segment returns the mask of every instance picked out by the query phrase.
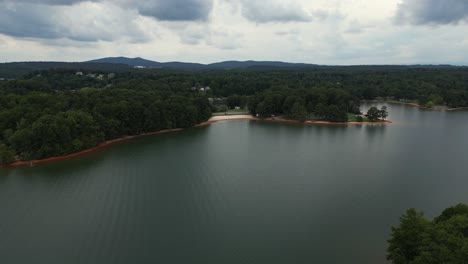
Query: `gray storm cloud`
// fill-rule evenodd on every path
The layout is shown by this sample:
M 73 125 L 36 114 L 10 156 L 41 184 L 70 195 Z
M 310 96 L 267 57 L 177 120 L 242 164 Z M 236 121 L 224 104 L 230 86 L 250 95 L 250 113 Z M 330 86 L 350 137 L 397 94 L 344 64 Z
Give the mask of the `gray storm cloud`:
M 418 25 L 429 24 L 447 24 L 456 23 L 468 19 L 468 0 L 405 0 L 399 4 L 395 20 L 396 23 L 402 23 Z
M 136 15 L 114 6 L 98 6 L 86 4 L 70 6 L 56 5 L 47 5 L 28 3 L 17 3 L 13 5 L 7 4 L 0 4 L 0 33 L 14 37 L 25 38 L 56 39 L 62 38 L 80 41 L 93 42 L 101 40 L 106 41 L 110 41 L 118 39 L 124 36 L 132 40 L 137 40 L 144 41 L 146 38 L 143 32 L 135 22 Z M 113 14 L 111 16 L 104 14 Z
M 98 2 L 109 5 L 116 5 L 132 9 L 136 9 L 141 15 L 145 16 L 152 17 L 158 20 L 169 21 L 199 21 L 208 19 L 213 7 L 213 0 L 0 0 L 0 4 L 8 4 L 9 6 L 13 6 L 17 4 L 32 4 L 48 6 L 49 5 L 70 5 L 87 2 Z
M 70 5 L 81 2 L 95 2 L 98 0 L 0 0 L 0 3 L 8 3 L 12 4 L 19 3 L 27 3 L 41 5 Z
M 240 0 L 241 8 L 242 15 L 247 19 L 254 22 L 258 23 L 281 22 L 304 22 L 312 20 L 311 15 L 307 12 L 299 5 L 292 3 L 282 3 L 276 0 L 272 1 L 246 0 Z
M 162 21 L 206 21 L 209 17 L 213 7 L 213 0 L 142 0 L 138 1 L 128 0 L 47 0 L 43 1 L 35 0 L 0 0 L 0 34 L 23 38 L 31 38 L 54 39 L 63 38 L 75 40 L 92 42 L 101 40 L 110 41 L 123 37 L 127 37 L 134 41 L 140 41 L 145 39 L 145 32 L 139 29 L 135 22 L 139 15 L 153 18 Z
M 170 21 L 203 21 L 208 19 L 213 7 L 213 0 L 169 0 L 171 1 L 163 0 L 145 0 L 141 1 L 135 1 L 131 4 L 136 6 L 140 14 L 146 16 L 153 17 L 159 20 Z

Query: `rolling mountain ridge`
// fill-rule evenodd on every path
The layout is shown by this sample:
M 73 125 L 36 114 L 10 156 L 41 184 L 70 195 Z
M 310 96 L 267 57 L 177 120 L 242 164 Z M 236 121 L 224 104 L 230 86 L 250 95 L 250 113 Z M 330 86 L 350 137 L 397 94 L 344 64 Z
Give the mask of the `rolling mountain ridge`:
M 84 63 L 104 63 L 125 64 L 134 67 L 143 66 L 141 67 L 156 68 L 164 68 L 177 69 L 194 70 L 217 69 L 236 69 L 254 67 L 314 67 L 319 66 L 314 64 L 296 63 L 291 63 L 276 61 L 225 61 L 216 63 L 208 64 L 193 63 L 179 62 L 158 62 L 144 59 L 139 57 L 135 58 L 119 57 L 109 57 L 95 60 L 87 61 Z

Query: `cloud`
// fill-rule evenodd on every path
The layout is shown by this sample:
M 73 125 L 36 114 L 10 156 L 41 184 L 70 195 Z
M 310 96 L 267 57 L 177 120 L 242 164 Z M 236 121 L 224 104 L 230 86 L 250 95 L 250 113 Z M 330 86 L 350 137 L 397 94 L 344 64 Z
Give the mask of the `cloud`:
M 403 0 L 403 2 L 399 4 L 395 18 L 395 23 L 401 23 L 417 25 L 432 24 L 452 24 L 468 19 L 468 1 L 464 0 Z
M 110 3 L 116 3 L 131 9 L 136 9 L 141 15 L 151 17 L 163 21 L 207 21 L 213 9 L 213 0 L 115 0 Z
M 187 45 L 204 45 L 224 50 L 230 50 L 237 49 L 242 47 L 243 38 L 243 34 L 232 30 L 227 28 L 217 27 L 213 27 L 209 25 L 205 24 L 187 24 L 181 25 L 175 25 L 171 28 L 173 32 L 178 33 L 181 43 Z
M 348 27 L 345 32 L 345 33 L 354 34 L 358 34 L 363 33 L 368 30 L 375 27 L 373 26 L 375 25 L 366 25 L 361 23 L 357 20 L 353 20 L 349 22 Z
M 210 37 L 207 41 L 207 44 L 217 48 L 219 49 L 228 50 L 233 50 L 238 49 L 243 47 L 244 39 L 244 35 L 241 33 L 230 30 L 226 28 L 217 28 L 212 30 Z
M 197 45 L 201 43 L 207 38 L 208 38 L 210 34 L 210 30 L 208 26 L 209 25 L 201 24 L 188 24 L 178 28 L 172 28 L 173 31 L 178 32 L 180 39 L 183 44 L 192 45 Z
M 252 0 L 240 0 L 241 8 L 241 12 L 244 17 L 249 20 L 258 23 L 281 22 L 304 22 L 311 21 L 313 18 L 311 14 L 303 9 L 299 4 L 293 3 L 282 3 L 277 0 L 268 1 Z
M 71 5 L 82 2 L 95 2 L 98 0 L 0 0 L 0 4 L 3 3 L 26 3 L 42 5 Z
M 300 31 L 296 28 L 289 30 L 284 30 L 276 31 L 275 34 L 279 36 L 297 35 L 300 34 Z
M 52 5 L 41 5 L 29 3 L 0 3 L 0 33 L 19 38 L 60 39 L 69 39 L 77 41 L 95 42 L 96 41 L 112 41 L 123 38 L 142 41 L 146 40 L 146 35 L 136 22 L 138 17 L 136 13 L 129 12 L 113 5 L 106 5 L 99 3 L 94 3 L 87 1 L 72 6 Z
M 100 2 L 109 5 L 117 5 L 131 9 L 136 9 L 141 15 L 155 18 L 155 19 L 163 21 L 205 21 L 208 19 L 213 7 L 213 0 L 0 0 L 0 4 L 4 3 L 12 5 L 17 4 L 32 4 L 48 6 L 49 5 L 62 5 L 67 6 L 87 2 Z

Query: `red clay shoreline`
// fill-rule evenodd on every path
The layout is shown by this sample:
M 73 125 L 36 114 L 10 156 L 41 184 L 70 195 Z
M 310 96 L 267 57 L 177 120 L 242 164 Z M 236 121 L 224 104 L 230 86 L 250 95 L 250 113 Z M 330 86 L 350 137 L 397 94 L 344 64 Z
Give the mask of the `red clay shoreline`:
M 97 146 L 78 152 L 61 156 L 47 158 L 45 159 L 36 160 L 20 161 L 16 161 L 12 163 L 6 164 L 1 164 L 0 167 L 10 168 L 13 167 L 26 166 L 30 166 L 58 161 L 70 159 L 92 153 L 101 150 L 110 146 L 121 142 L 128 141 L 133 139 L 151 135 L 161 134 L 165 133 L 181 131 L 185 129 L 180 128 L 178 129 L 173 129 L 163 130 L 156 132 L 140 134 L 141 135 L 128 136 L 103 142 Z
M 267 119 L 256 119 L 255 121 L 267 122 L 282 123 L 292 124 L 309 125 L 314 125 L 335 126 L 340 126 L 361 125 L 381 125 L 390 124 L 393 122 L 389 120 L 374 122 L 339 122 L 317 121 L 308 121 L 302 122 L 294 120 L 283 119 L 273 118 L 269 118 Z
M 290 120 L 277 118 L 270 118 L 262 119 L 251 116 L 244 115 L 238 117 L 234 116 L 230 116 L 230 118 L 223 119 L 223 115 L 217 119 L 212 118 L 205 122 L 201 123 L 189 128 L 184 128 L 170 129 L 130 136 L 126 136 L 121 138 L 106 141 L 92 148 L 78 152 L 61 156 L 46 158 L 46 159 L 22 161 L 18 161 L 8 164 L 0 164 L 0 167 L 7 168 L 11 168 L 23 166 L 31 166 L 55 162 L 74 158 L 96 152 L 118 143 L 123 142 L 142 137 L 173 132 L 176 132 L 195 128 L 208 126 L 211 124 L 222 121 L 239 120 L 245 120 L 263 122 L 284 123 L 289 124 L 312 125 L 330 125 L 334 126 L 336 125 L 340 126 L 355 125 L 383 125 L 392 123 L 391 121 L 369 122 L 344 122 L 338 123 L 323 121 L 308 121 L 302 122 L 294 120 Z

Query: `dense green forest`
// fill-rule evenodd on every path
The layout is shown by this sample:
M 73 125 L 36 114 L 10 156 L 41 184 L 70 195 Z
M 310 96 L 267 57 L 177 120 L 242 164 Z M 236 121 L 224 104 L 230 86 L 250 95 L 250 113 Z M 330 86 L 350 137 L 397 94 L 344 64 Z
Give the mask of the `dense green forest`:
M 209 86 L 214 97 L 225 97 L 236 94 L 249 96 L 267 90 L 327 88 L 333 88 L 343 90 L 358 99 L 373 99 L 380 97 L 409 100 L 424 105 L 431 101 L 437 105 L 446 105 L 452 107 L 468 106 L 468 67 L 417 68 L 405 67 L 326 67 L 307 69 L 295 69 L 257 68 L 237 70 L 194 72 L 158 71 L 152 71 L 128 72 L 122 75 L 119 84 L 124 87 L 141 88 L 140 82 L 144 80 L 150 80 L 156 85 L 167 88 L 192 86 L 196 85 Z
M 327 67 L 323 66 L 314 68 L 269 68 L 257 67 L 245 69 L 227 70 L 192 71 L 160 70 L 156 69 L 134 70 L 121 71 L 119 67 L 114 72 L 104 67 L 99 71 L 94 68 L 94 74 L 99 72 L 106 73 L 115 72 L 116 76 L 113 80 L 88 78 L 89 84 L 84 84 L 94 87 L 104 87 L 110 84 L 123 89 L 152 89 L 156 86 L 158 90 L 183 90 L 189 87 L 198 86 L 203 87 L 207 86 L 211 88 L 209 96 L 226 97 L 235 94 L 249 96 L 267 90 L 290 89 L 333 88 L 343 90 L 360 100 L 365 99 L 374 99 L 378 97 L 409 100 L 424 105 L 431 101 L 436 105 L 446 105 L 452 107 L 468 106 L 468 67 L 438 67 L 370 66 Z M 52 89 L 78 89 L 83 87 L 82 80 L 75 75 L 76 70 L 66 69 L 60 70 L 36 71 L 26 75 L 26 79 L 44 80 L 50 84 Z M 82 67 L 81 71 L 86 75 L 93 71 Z
M 374 99 L 378 97 L 391 97 L 395 99 L 402 99 L 413 100 L 423 104 L 432 101 L 436 104 L 445 104 L 451 106 L 468 106 L 468 67 L 424 67 L 382 66 L 351 66 L 349 67 L 321 67 L 304 69 L 298 68 L 256 68 L 232 70 L 190 71 L 162 70 L 151 69 L 143 70 L 130 70 L 122 71 L 118 66 L 114 72 L 105 67 L 100 70 L 94 69 L 94 73 L 106 73 L 115 72 L 117 77 L 110 82 L 94 79 L 93 87 L 100 87 L 109 83 L 116 84 L 125 89 L 144 89 L 151 85 L 163 89 L 185 88 L 195 86 L 210 86 L 213 96 L 224 97 L 231 95 L 253 95 L 262 91 L 288 88 L 293 89 L 328 88 L 343 89 L 359 99 Z M 36 71 L 26 74 L 25 79 L 33 78 L 46 81 L 51 84 L 53 89 L 75 89 L 82 88 L 79 79 L 71 77 L 79 70 L 68 69 L 58 70 Z M 93 71 L 82 67 L 79 71 L 87 74 Z
M 317 119 L 340 122 L 352 120 L 361 121 L 359 102 L 364 99 L 374 99 L 378 97 L 417 102 L 421 104 L 444 105 L 452 107 L 468 106 L 468 67 L 425 67 L 377 66 L 291 68 L 261 67 L 228 70 L 184 71 L 161 69 L 126 69 L 121 65 L 109 65 L 99 68 L 99 64 L 73 69 L 71 63 L 67 68 L 31 71 L 17 80 L 0 81 L 0 163 L 7 163 L 16 159 L 25 160 L 42 158 L 71 153 L 94 146 L 105 140 L 169 128 L 189 127 L 208 119 L 216 108 L 212 102 L 220 102 L 230 108 L 247 106 L 252 114 L 264 117 L 280 115 L 297 120 Z M 385 119 L 387 112 L 373 108 L 369 120 Z
M 106 89 L 86 88 L 75 91 L 61 91 L 47 90 L 45 84 L 40 91 L 2 94 L 0 100 L 0 163 L 9 163 L 16 159 L 25 160 L 38 159 L 72 153 L 95 146 L 104 141 L 121 137 L 127 135 L 133 135 L 166 129 L 191 127 L 208 119 L 211 115 L 211 109 L 207 99 L 197 94 L 185 93 L 176 93 L 153 91 L 141 91 L 117 89 Z
M 400 225 L 392 230 L 391 239 L 389 240 L 388 255 L 388 260 L 395 264 L 435 264 L 448 263 L 459 264 L 466 263 L 468 259 L 468 205 L 460 204 L 443 210 L 441 215 L 430 221 L 424 218 L 424 214 L 413 209 L 409 209 L 400 219 Z
M 295 90 L 291 89 L 271 90 L 260 93 L 250 98 L 248 106 L 252 114 L 258 114 L 259 117 L 267 117 L 279 115 L 284 115 L 289 118 L 304 121 L 308 119 L 320 119 L 335 122 L 344 122 L 348 121 L 348 113 L 360 114 L 359 100 L 343 90 L 334 88 L 327 89 L 322 87 L 321 89 L 303 89 Z

